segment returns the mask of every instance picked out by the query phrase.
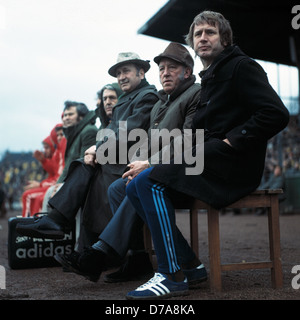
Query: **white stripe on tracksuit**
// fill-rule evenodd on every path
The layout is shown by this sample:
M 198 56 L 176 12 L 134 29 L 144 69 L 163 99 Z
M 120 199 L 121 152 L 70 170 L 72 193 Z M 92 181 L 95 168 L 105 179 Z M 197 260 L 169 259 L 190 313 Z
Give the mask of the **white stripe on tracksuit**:
M 172 231 L 168 214 L 168 211 L 165 203 L 163 190 L 164 192 L 165 187 L 158 185 L 153 185 L 152 190 L 152 194 L 160 226 L 163 240 L 167 257 L 169 268 L 169 273 L 173 273 L 177 272 L 180 268 L 177 261 Z

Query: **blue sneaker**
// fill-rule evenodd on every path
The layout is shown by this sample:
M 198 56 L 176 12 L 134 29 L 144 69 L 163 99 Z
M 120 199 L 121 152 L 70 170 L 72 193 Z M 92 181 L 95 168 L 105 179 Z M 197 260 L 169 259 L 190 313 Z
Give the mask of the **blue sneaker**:
M 153 278 L 152 278 L 146 283 L 142 285 L 135 290 L 128 293 L 126 296 L 127 299 L 153 299 L 170 298 L 168 297 L 187 295 L 188 293 L 188 284 L 187 279 L 181 282 L 175 282 L 168 279 L 164 274 L 160 273 L 155 273 Z
M 195 285 L 199 283 L 207 280 L 207 273 L 206 269 L 203 264 L 202 264 L 197 267 L 198 268 L 188 269 L 184 269 L 183 272 L 185 276 L 187 279 L 189 286 L 191 286 Z

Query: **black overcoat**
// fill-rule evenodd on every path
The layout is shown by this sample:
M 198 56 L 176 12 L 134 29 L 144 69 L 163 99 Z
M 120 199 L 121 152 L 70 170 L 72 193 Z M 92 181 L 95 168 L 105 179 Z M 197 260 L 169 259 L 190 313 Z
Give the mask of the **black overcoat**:
M 112 216 L 107 194 L 107 190 L 110 184 L 122 176 L 127 166 L 127 163 L 119 164 L 112 164 L 108 163 L 104 165 L 96 165 L 95 172 L 91 182 L 90 187 L 82 212 L 83 225 L 88 229 L 96 233 L 100 234 L 110 220 Z M 120 139 L 119 124 L 120 121 L 126 121 L 128 132 L 136 128 L 144 129 L 146 132 L 149 128 L 150 120 L 150 113 L 154 105 L 158 100 L 158 95 L 155 86 L 143 84 L 145 85 L 120 98 L 113 110 L 113 115 L 111 123 L 106 127 L 115 132 L 117 147 L 116 153 L 118 150 L 118 143 Z M 134 142 L 127 142 L 127 149 L 129 149 Z M 98 141 L 97 146 L 101 145 L 102 141 Z M 83 162 L 82 158 L 79 162 Z
M 255 190 L 259 185 L 263 173 L 267 141 L 287 125 L 289 118 L 289 113 L 278 96 L 269 83 L 266 74 L 259 64 L 247 56 L 236 46 L 232 46 L 225 49 L 205 72 L 201 74 L 202 80 L 201 84 L 202 88 L 200 99 L 193 122 L 194 129 L 204 129 L 204 169 L 201 175 L 186 175 L 186 164 L 156 165 L 152 171 L 150 177 L 155 180 L 161 182 L 175 190 L 208 203 L 216 208 L 224 207 Z M 225 137 L 230 141 L 232 147 L 224 142 Z

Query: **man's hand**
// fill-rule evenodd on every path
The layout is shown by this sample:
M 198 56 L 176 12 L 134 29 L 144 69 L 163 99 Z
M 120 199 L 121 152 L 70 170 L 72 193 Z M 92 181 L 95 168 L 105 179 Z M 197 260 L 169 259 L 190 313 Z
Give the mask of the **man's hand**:
M 229 140 L 227 138 L 223 140 L 224 142 L 228 144 L 228 145 L 232 147 L 232 146 Z
M 146 169 L 150 167 L 148 160 L 144 161 L 135 161 L 127 165 L 130 169 L 123 174 L 122 178 L 128 178 L 128 183 L 134 178 L 141 172 Z
M 35 152 L 34 150 L 33 157 L 35 158 L 39 161 L 42 162 L 45 158 L 44 153 L 38 150 L 36 150 Z
M 58 183 L 56 184 L 55 184 L 51 194 L 50 197 L 51 199 L 57 192 L 57 191 L 62 184 L 63 183 Z
M 97 163 L 96 156 L 96 145 L 93 146 L 89 148 L 85 151 L 84 159 L 84 163 L 88 165 L 90 165 L 94 167 Z

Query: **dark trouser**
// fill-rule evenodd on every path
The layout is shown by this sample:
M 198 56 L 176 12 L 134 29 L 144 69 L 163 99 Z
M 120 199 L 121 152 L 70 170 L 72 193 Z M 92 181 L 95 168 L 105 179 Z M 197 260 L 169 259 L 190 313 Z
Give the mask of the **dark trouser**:
M 95 168 L 89 165 L 88 165 L 79 162 L 70 173 L 67 177 L 62 187 L 48 202 L 50 206 L 58 211 L 72 224 L 78 211 L 84 204 L 89 190 L 91 179 L 95 172 Z
M 102 240 L 117 252 L 122 257 L 124 257 L 129 249 L 136 250 L 144 250 L 143 234 L 142 230 L 143 222 L 141 218 L 137 214 L 135 209 L 129 200 L 126 195 L 126 184 L 127 180 L 120 178 L 111 184 L 108 190 L 108 196 L 113 216 L 109 223 L 100 235 L 98 239 Z

